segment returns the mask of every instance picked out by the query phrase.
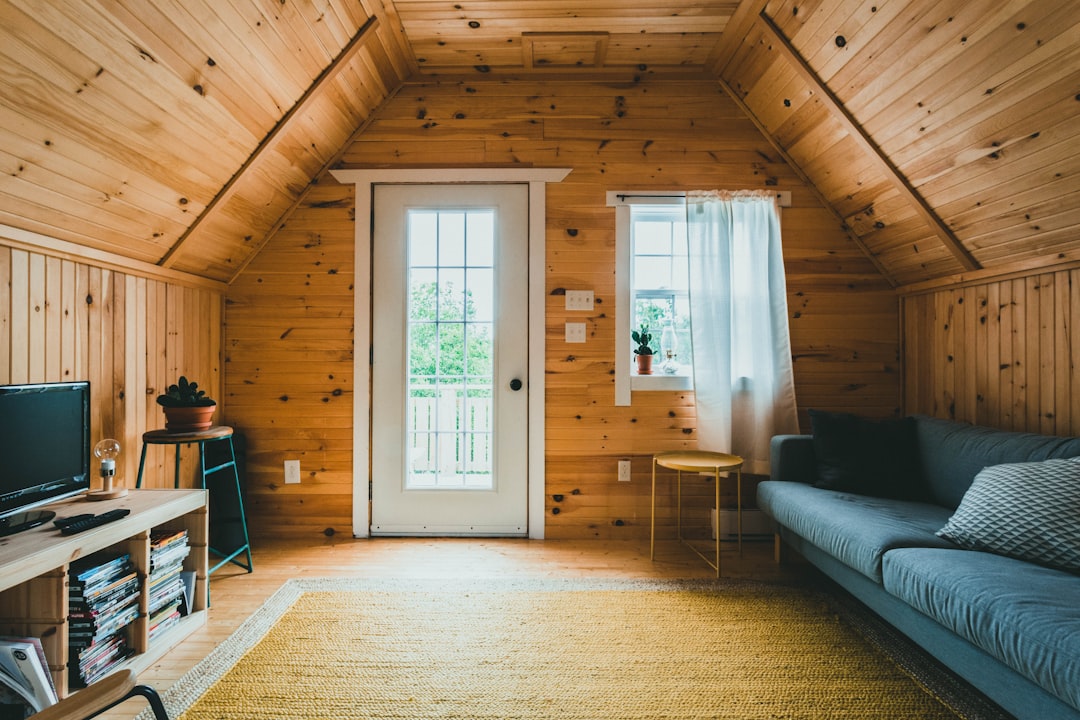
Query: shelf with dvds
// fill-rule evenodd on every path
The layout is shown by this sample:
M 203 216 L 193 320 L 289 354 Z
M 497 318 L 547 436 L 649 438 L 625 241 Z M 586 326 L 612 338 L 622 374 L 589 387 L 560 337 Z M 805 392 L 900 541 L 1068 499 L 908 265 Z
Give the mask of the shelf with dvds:
M 205 622 L 207 605 L 208 522 L 206 490 L 132 490 L 124 497 L 98 502 L 89 509 L 79 497 L 48 506 L 60 518 L 121 508 L 131 510 L 125 518 L 78 534 L 65 536 L 51 523 L 4 538 L 0 545 L 0 635 L 39 638 L 57 691 L 61 697 L 122 666 L 140 672 Z

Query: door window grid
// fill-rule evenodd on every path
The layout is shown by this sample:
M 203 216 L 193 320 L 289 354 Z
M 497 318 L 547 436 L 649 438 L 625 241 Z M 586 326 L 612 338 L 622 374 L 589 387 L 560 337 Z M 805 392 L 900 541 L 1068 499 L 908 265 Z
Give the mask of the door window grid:
M 444 489 L 489 490 L 493 488 L 494 274 L 494 210 L 409 210 L 407 226 L 409 248 L 408 367 L 407 448 L 409 455 L 405 489 Z

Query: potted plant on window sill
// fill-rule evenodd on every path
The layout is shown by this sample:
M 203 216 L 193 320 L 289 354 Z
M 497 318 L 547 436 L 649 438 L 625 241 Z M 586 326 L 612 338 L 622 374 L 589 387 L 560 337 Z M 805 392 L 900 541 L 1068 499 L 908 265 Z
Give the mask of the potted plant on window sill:
M 652 375 L 652 363 L 654 352 L 649 343 L 653 337 L 649 334 L 649 329 L 648 325 L 643 323 L 638 330 L 631 330 L 632 340 L 638 345 L 634 350 L 637 363 L 639 375 Z
M 156 402 L 163 407 L 166 419 L 166 431 L 173 433 L 182 433 L 195 432 L 209 429 L 212 424 L 212 417 L 216 409 L 216 401 L 206 396 L 205 391 L 199 388 L 197 382 L 189 382 L 186 377 L 180 376 L 177 383 L 169 386 L 165 392 L 157 397 Z

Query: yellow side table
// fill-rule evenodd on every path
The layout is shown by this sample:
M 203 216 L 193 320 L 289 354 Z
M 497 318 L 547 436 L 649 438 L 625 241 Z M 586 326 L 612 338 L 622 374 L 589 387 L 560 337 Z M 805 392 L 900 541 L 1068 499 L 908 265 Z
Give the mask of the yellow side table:
M 741 554 L 742 547 L 741 484 L 741 469 L 743 462 L 742 457 L 723 453 L 707 451 L 679 451 L 656 454 L 653 458 L 652 477 L 650 539 L 650 559 L 655 560 L 656 466 L 677 470 L 677 529 L 678 539 L 689 547 L 715 569 L 717 577 L 720 577 L 720 536 L 719 520 L 720 498 L 720 473 L 735 471 L 736 475 L 737 493 L 737 506 L 738 546 Z M 710 472 L 714 473 L 715 506 L 717 513 L 717 529 L 715 541 L 715 562 L 683 538 L 681 527 L 681 475 L 683 471 L 701 473 Z

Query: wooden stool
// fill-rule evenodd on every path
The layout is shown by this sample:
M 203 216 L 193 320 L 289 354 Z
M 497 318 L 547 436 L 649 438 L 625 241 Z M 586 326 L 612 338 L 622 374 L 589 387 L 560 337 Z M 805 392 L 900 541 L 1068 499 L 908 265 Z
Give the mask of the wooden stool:
M 206 430 L 181 433 L 172 432 L 162 429 L 149 431 L 144 434 L 136 487 L 141 488 L 148 445 L 175 445 L 174 489 L 180 487 L 180 445 L 198 444 L 199 460 L 199 475 L 202 489 L 210 490 L 206 479 L 215 473 L 231 469 L 235 488 L 235 497 L 229 497 L 230 504 L 235 498 L 235 507 L 230 508 L 236 513 L 236 517 L 214 518 L 214 503 L 210 504 L 211 540 L 213 544 L 215 525 L 220 532 L 225 523 L 237 523 L 242 534 L 242 541 L 237 539 L 238 546 L 230 550 L 209 547 L 209 551 L 223 558 L 207 571 L 208 576 L 224 565 L 231 562 L 245 569 L 250 573 L 253 569 L 250 545 L 233 442 L 233 428 L 228 426 L 215 426 Z M 210 442 L 227 441 L 229 459 L 213 467 L 206 467 L 205 445 Z M 237 558 L 242 553 L 246 554 L 246 564 Z
M 702 558 L 716 571 L 716 576 L 720 578 L 720 529 L 719 525 L 720 495 L 720 472 L 736 471 L 737 481 L 737 508 L 738 546 L 741 554 L 742 547 L 741 486 L 741 468 L 744 461 L 741 457 L 724 453 L 705 451 L 677 451 L 657 454 L 653 456 L 650 538 L 650 559 L 655 560 L 656 467 L 660 466 L 677 471 L 677 529 L 678 539 Z M 683 538 L 681 530 L 681 475 L 682 471 L 702 473 L 711 471 L 714 475 L 715 505 L 717 515 L 717 525 L 715 543 L 715 562 Z

